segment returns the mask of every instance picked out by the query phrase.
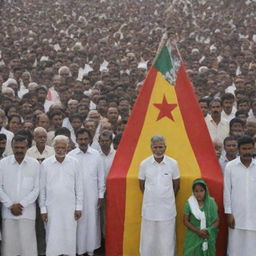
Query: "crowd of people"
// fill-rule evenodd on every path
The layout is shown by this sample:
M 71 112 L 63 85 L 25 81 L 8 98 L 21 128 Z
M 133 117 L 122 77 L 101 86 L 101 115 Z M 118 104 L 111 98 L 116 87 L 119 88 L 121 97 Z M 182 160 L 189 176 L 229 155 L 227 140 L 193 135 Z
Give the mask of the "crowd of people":
M 153 61 L 163 34 L 176 42 L 197 96 L 223 172 L 230 169 L 227 164 L 238 157 L 238 140 L 246 136 L 256 140 L 256 90 L 255 86 L 256 70 L 256 41 L 255 22 L 256 0 L 241 1 L 229 0 L 186 0 L 180 1 L 144 0 L 81 0 L 77 1 L 67 0 L 10 0 L 0 2 L 0 142 L 1 173 L 0 196 L 2 204 L 3 230 L 3 255 L 36 255 L 85 254 L 92 255 L 101 244 L 101 233 L 104 237 L 104 204 L 105 182 L 118 145 L 135 101 L 146 75 Z M 65 213 L 66 220 L 72 217 L 77 221 L 79 240 L 74 242 L 71 237 L 65 237 L 65 225 L 59 217 L 66 209 L 64 205 L 54 208 L 55 202 L 61 201 L 58 192 L 63 182 L 67 182 L 67 189 L 74 188 L 74 197 L 67 197 L 67 203 L 72 205 L 73 213 Z M 226 212 L 229 216 L 228 223 L 231 228 L 235 227 L 234 217 L 229 204 L 234 198 L 229 197 L 233 172 L 227 171 L 225 178 Z M 25 241 L 33 234 L 33 225 L 37 215 L 36 240 L 31 239 L 30 247 L 23 248 Z M 91 170 L 81 178 L 74 167 L 82 164 Z M 242 217 L 248 220 L 247 226 L 241 225 L 242 230 L 256 230 L 248 215 Z M 46 249 L 44 224 L 40 219 L 40 213 L 44 222 L 48 222 L 46 236 L 51 238 Z M 56 173 L 56 177 L 49 176 L 52 169 L 63 170 L 64 176 Z M 39 172 L 30 173 L 30 168 L 39 169 L 39 164 L 42 171 L 39 185 Z M 90 209 L 90 215 L 81 214 L 83 208 Z M 235 239 L 240 239 L 244 234 L 235 234 L 231 233 Z M 19 240 L 21 230 L 26 230 L 22 241 Z M 27 165 L 31 166 L 24 173 L 20 171 Z M 248 153 L 254 163 L 253 154 L 250 148 Z M 41 187 L 39 204 L 35 203 Z M 23 197 L 29 189 L 31 193 L 29 197 Z M 68 195 L 68 191 L 62 191 L 62 195 Z M 244 202 L 254 199 L 248 197 Z M 20 174 L 15 176 L 17 169 Z M 16 186 L 17 190 L 9 189 Z

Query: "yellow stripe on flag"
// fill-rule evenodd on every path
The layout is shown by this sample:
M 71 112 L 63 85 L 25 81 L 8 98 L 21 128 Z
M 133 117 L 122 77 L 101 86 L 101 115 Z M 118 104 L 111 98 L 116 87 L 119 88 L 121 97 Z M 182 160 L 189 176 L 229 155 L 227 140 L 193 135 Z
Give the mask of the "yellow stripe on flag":
M 167 141 L 167 147 L 166 154 L 177 160 L 179 165 L 181 176 L 181 187 L 182 193 L 179 193 L 177 200 L 177 210 L 178 214 L 177 221 L 177 227 L 178 255 L 182 255 L 182 245 L 185 229 L 182 221 L 184 202 L 187 200 L 191 193 L 191 187 L 192 181 L 196 178 L 201 177 L 201 173 L 196 159 L 185 129 L 181 113 L 179 108 L 174 86 L 171 86 L 164 78 L 160 72 L 158 72 L 145 119 L 140 138 L 139 138 L 126 179 L 126 203 L 125 216 L 124 233 L 123 256 L 135 256 L 139 255 L 139 242 L 141 215 L 142 195 L 139 189 L 138 176 L 139 166 L 142 160 L 146 158 L 152 154 L 150 147 L 150 140 L 153 135 L 163 135 Z M 161 104 L 165 95 L 168 104 L 177 104 L 177 107 L 172 111 L 173 121 L 169 118 L 165 117 L 157 121 L 159 110 L 154 104 Z

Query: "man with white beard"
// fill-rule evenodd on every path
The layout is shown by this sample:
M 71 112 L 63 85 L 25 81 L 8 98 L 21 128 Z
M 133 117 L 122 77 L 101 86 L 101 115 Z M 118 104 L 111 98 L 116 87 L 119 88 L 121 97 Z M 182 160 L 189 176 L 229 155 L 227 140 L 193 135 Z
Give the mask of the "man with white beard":
M 69 142 L 69 138 L 63 135 L 59 135 L 55 137 L 53 144 L 55 152 L 55 155 L 46 159 L 41 166 L 40 195 L 40 200 L 41 216 L 43 221 L 46 222 L 46 256 L 53 256 L 65 254 L 66 255 L 76 255 L 76 236 L 77 220 L 82 216 L 83 198 L 83 191 L 79 168 L 77 160 L 71 157 L 66 155 Z
M 83 190 L 84 199 L 83 208 L 86 209 L 86 212 L 81 218 L 78 222 L 77 237 L 77 254 L 82 255 L 86 253 L 90 256 L 94 255 L 94 250 L 100 247 L 101 243 L 100 218 L 100 212 L 99 210 L 103 204 L 105 188 L 105 176 L 104 171 L 105 169 L 104 164 L 99 152 L 88 146 L 91 140 L 89 131 L 81 127 L 76 133 L 76 140 L 79 146 L 80 147 L 71 151 L 69 155 L 77 159 L 79 163 L 81 172 L 82 172 Z

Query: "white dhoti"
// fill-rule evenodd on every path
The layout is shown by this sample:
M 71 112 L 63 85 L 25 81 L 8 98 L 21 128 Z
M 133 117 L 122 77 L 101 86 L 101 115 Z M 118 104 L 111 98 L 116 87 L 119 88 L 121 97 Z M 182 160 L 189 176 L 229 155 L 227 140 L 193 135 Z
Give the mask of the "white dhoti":
M 229 256 L 239 256 L 237 255 L 249 256 L 256 255 L 256 231 L 245 230 L 239 229 L 229 229 L 228 249 L 227 253 L 228 255 Z
M 37 246 L 35 228 L 35 221 L 27 219 L 3 219 L 2 224 L 3 222 L 2 233 L 2 256 L 13 256 L 17 255 L 24 256 L 37 256 Z
M 141 230 L 140 243 L 140 256 L 157 256 L 155 255 L 163 256 L 174 256 L 175 254 L 176 241 L 175 226 L 176 220 L 175 218 L 171 220 L 165 221 L 153 221 L 142 218 Z

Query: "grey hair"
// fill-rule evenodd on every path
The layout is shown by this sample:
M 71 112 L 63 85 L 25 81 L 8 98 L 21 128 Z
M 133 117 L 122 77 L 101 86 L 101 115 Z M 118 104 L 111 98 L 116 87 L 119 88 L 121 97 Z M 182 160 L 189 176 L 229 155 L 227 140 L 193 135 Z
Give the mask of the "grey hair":
M 54 139 L 53 141 L 53 145 L 54 147 L 57 141 L 63 141 L 67 146 L 69 143 L 69 138 L 67 136 L 63 135 L 57 135 Z
M 151 145 L 155 144 L 157 142 L 164 142 L 166 145 L 166 141 L 165 137 L 164 137 L 160 135 L 156 135 L 152 137 L 151 140 Z
M 34 129 L 34 134 L 38 133 L 39 132 L 45 132 L 43 133 L 47 134 L 47 132 L 45 128 L 41 127 L 38 127 Z

